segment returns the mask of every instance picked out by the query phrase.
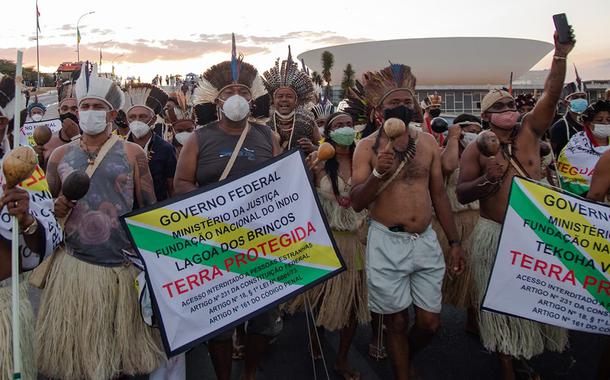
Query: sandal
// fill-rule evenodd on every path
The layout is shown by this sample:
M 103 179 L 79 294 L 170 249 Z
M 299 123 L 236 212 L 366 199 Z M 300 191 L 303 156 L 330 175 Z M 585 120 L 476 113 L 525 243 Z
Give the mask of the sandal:
M 371 358 L 376 361 L 380 361 L 386 359 L 387 355 L 386 348 L 382 346 L 383 347 L 380 347 L 376 345 L 371 343 L 370 345 L 369 343 L 369 351 L 368 353 Z
M 233 345 L 232 358 L 234 360 L 243 360 L 245 356 L 245 345 L 239 345 L 235 344 Z
M 526 360 L 519 360 L 514 362 L 514 367 L 516 378 L 519 380 L 540 380 L 542 379 L 539 373 L 536 372 L 534 368 L 529 365 Z

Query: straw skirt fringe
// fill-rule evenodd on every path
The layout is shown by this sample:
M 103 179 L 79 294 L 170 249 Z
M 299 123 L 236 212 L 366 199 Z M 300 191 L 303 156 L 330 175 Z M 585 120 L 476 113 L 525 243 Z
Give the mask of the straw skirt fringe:
M 58 251 L 45 289 L 42 295 L 37 328 L 37 354 L 39 371 L 47 377 L 65 380 L 102 380 L 111 379 L 121 374 L 129 375 L 151 373 L 165 360 L 159 344 L 159 335 L 157 331 L 145 325 L 141 319 L 137 294 L 134 283 L 138 270 L 132 266 L 124 267 L 106 267 L 89 264 L 73 257 L 62 251 Z
M 480 218 L 472 234 L 471 257 L 474 285 L 474 302 L 479 315 L 478 319 L 482 343 L 488 350 L 509 355 L 514 357 L 528 359 L 547 350 L 561 352 L 567 347 L 568 341 L 567 330 L 560 328 L 528 320 L 480 310 L 483 299 L 491 272 L 499 241 L 501 230 L 501 225 L 485 218 Z
M 322 284 L 305 293 L 298 296 L 288 304 L 288 312 L 293 313 L 304 308 L 305 297 L 309 297 L 310 303 L 317 312 L 316 324 L 331 331 L 343 328 L 348 325 L 351 315 L 354 314 L 358 323 L 366 323 L 370 321 L 370 314 L 368 308 L 368 298 L 366 277 L 364 269 L 365 257 L 365 247 L 360 241 L 356 233 L 333 231 L 333 235 L 346 266 L 346 271 L 328 280 Z
M 21 362 L 21 371 L 22 379 L 27 380 L 36 380 L 36 368 L 34 350 L 34 339 L 35 319 L 32 307 L 28 297 L 29 293 L 27 281 L 24 276 L 21 276 L 20 283 L 20 333 Z M 12 289 L 10 285 L 5 283 L 0 285 L 0 380 L 13 380 L 12 330 Z

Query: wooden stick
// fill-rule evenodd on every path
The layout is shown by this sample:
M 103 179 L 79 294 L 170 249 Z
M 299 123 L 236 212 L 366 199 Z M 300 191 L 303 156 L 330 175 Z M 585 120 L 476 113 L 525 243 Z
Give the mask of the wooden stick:
M 13 379 L 17 380 L 21 379 L 21 359 L 20 336 L 20 314 L 19 273 L 19 227 L 17 218 L 12 215 L 12 283 L 12 330 L 13 372 Z M 22 68 L 23 52 L 18 50 L 17 55 L 15 81 L 15 95 L 14 104 L 15 110 L 14 114 L 13 141 L 13 149 L 19 146 L 20 137 L 21 113 L 22 79 Z

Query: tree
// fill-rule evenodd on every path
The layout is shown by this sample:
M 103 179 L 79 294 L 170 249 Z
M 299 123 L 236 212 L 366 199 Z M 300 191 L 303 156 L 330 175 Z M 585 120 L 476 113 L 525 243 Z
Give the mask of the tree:
M 14 61 L 4 59 L 0 59 L 0 73 L 15 77 L 16 65 Z M 32 66 L 32 68 L 28 67 L 23 67 L 23 78 L 25 82 L 36 83 L 37 79 L 37 73 Z M 41 73 L 41 78 L 44 78 L 45 83 L 53 83 L 53 75 Z
M 349 62 L 346 66 L 345 70 L 343 72 L 343 79 L 341 83 L 342 92 L 341 96 L 344 100 L 347 96 L 349 88 L 353 87 L 355 84 L 354 78 L 355 72 L 352 67 L 352 66 Z
M 331 70 L 334 64 L 334 57 L 332 53 L 328 51 L 324 51 L 321 56 L 322 62 L 322 77 L 326 83 L 325 94 L 325 99 L 330 99 L 331 87 Z
M 321 88 L 323 84 L 323 80 L 321 76 L 318 72 L 314 71 L 311 74 L 312 81 L 314 84 L 320 86 Z

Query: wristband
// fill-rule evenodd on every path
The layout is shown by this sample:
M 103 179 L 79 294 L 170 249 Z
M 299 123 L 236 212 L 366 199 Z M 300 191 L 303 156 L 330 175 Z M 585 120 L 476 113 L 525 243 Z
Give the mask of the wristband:
M 383 179 L 384 174 L 379 173 L 376 169 L 377 168 L 374 168 L 372 173 L 373 175 L 374 176 L 379 179 Z
M 565 61 L 568 59 L 565 57 L 555 55 L 554 54 L 553 59 L 557 60 L 561 60 Z

